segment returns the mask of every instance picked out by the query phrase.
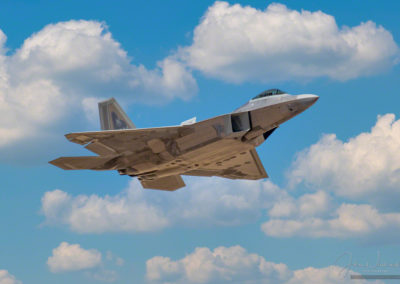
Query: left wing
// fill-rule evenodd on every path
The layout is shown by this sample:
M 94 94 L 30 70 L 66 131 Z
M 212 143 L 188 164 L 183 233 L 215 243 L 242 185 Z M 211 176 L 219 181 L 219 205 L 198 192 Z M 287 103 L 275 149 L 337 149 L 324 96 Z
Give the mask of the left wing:
M 232 179 L 240 179 L 255 180 L 263 178 L 267 178 L 268 176 L 265 170 L 255 149 L 251 149 L 251 150 L 233 154 L 232 156 L 224 159 L 215 163 L 184 173 L 184 175 L 201 176 L 217 176 Z

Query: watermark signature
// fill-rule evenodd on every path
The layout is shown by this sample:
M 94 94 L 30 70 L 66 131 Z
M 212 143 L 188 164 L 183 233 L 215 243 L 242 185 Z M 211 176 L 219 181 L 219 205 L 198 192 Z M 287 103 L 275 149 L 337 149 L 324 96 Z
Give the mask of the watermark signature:
M 352 253 L 346 252 L 341 255 L 335 260 L 335 265 L 343 268 L 340 271 L 340 276 L 344 278 L 350 276 L 350 279 L 400 279 L 400 261 L 394 262 L 387 262 L 383 260 L 380 252 L 378 250 L 376 260 L 372 262 L 364 261 L 366 262 L 359 262 L 355 260 Z

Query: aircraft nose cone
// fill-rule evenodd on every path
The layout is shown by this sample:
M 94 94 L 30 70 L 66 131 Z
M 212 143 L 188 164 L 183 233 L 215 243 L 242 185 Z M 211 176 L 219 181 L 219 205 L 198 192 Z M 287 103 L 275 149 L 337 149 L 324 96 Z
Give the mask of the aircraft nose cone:
M 305 94 L 303 95 L 298 95 L 297 98 L 299 101 L 304 107 L 304 108 L 308 108 L 314 104 L 319 98 L 319 96 L 311 94 Z

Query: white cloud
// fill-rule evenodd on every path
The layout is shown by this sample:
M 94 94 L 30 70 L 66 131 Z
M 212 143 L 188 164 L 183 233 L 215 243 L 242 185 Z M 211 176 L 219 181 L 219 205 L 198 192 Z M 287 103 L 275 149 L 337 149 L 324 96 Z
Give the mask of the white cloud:
M 286 264 L 270 262 L 260 255 L 249 253 L 240 246 L 234 246 L 232 247 L 218 247 L 212 250 L 206 247 L 198 247 L 194 251 L 183 258 L 175 261 L 168 257 L 156 256 L 150 259 L 146 263 L 146 276 L 149 281 L 157 283 L 275 283 L 298 284 L 302 283 L 306 284 L 352 283 L 368 283 L 365 281 L 350 280 L 343 272 L 343 268 L 336 266 L 331 266 L 323 268 L 318 268 L 310 267 L 293 271 L 288 268 Z
M 96 233 L 126 231 L 151 231 L 163 228 L 169 225 L 169 221 L 160 209 L 144 200 L 141 192 L 132 190 L 115 196 L 106 196 L 103 198 L 96 195 L 86 196 L 82 195 L 73 197 L 60 190 L 55 190 L 45 194 L 42 199 L 42 211 L 46 218 L 48 223 L 53 224 L 68 224 L 72 230 L 83 233 Z
M 262 257 L 256 254 L 250 254 L 243 248 L 239 246 L 231 247 L 217 247 L 212 251 L 208 248 L 204 247 L 196 248 L 194 252 L 177 261 L 173 261 L 167 257 L 156 256 L 150 259 L 146 262 L 147 278 L 152 281 L 167 281 L 171 283 L 225 283 L 227 282 L 242 283 L 249 280 L 256 280 L 269 279 L 278 281 L 290 277 L 290 272 L 285 264 L 279 264 L 268 262 Z
M 149 99 L 144 96 L 143 91 L 147 89 L 147 95 L 152 94 L 158 98 L 169 97 L 174 93 L 177 97 L 187 98 L 195 85 L 193 77 L 183 69 L 180 63 L 169 57 L 159 62 L 159 67 L 153 70 L 148 70 L 142 65 L 135 65 L 131 63 L 131 59 L 121 47 L 120 43 L 114 40 L 104 23 L 84 20 L 63 22 L 49 25 L 26 40 L 22 46 L 10 59 L 10 71 L 13 81 L 18 79 L 24 81 L 38 78 L 52 78 L 57 84 L 71 92 L 75 91 L 79 93 L 85 91 L 92 95 L 107 94 L 117 95 L 130 93 L 133 99 L 145 101 Z M 140 93 L 135 95 L 134 91 Z
M 0 29 L 0 110 L 2 117 L 0 124 L 0 148 L 27 139 L 47 137 L 55 132 L 54 128 L 63 123 L 73 124 L 78 119 L 84 119 L 83 111 L 89 111 L 88 116 L 93 117 L 91 114 L 93 106 L 88 103 L 95 103 L 99 98 L 115 96 L 128 102 L 139 101 L 156 104 L 175 98 L 188 99 L 196 92 L 197 88 L 196 82 L 184 65 L 172 57 L 168 57 L 160 61 L 155 69 L 150 70 L 142 65 L 132 64 L 132 60 L 122 48 L 119 42 L 113 39 L 107 27 L 104 23 L 93 21 L 70 21 L 48 25 L 25 40 L 22 46 L 11 55 L 6 55 L 6 37 Z
M 49 268 L 53 273 L 69 271 L 73 271 L 93 268 L 100 265 L 102 256 L 100 252 L 96 250 L 92 249 L 88 250 L 81 248 L 79 244 L 70 244 L 66 242 L 62 242 L 57 248 L 53 249 L 53 254 L 48 258 L 47 263 Z
M 271 207 L 275 201 L 288 198 L 286 192 L 280 189 L 269 181 L 234 181 L 217 178 L 202 179 L 198 178 L 190 178 L 187 187 L 174 193 L 142 189 L 136 179 L 131 182 L 129 188 L 115 196 L 81 195 L 74 197 L 60 190 L 46 192 L 42 198 L 42 212 L 46 219 L 46 224 L 63 225 L 68 225 L 71 230 L 83 233 L 122 232 L 138 232 L 158 230 L 170 226 L 179 224 L 191 227 L 194 223 L 198 226 L 229 225 L 236 225 L 259 219 L 262 215 L 262 211 Z
M 297 236 L 317 238 L 320 237 L 345 238 L 372 238 L 379 234 L 382 242 L 382 236 L 385 236 L 387 232 L 392 232 L 389 234 L 391 238 L 398 237 L 397 233 L 400 228 L 400 213 L 382 213 L 370 205 L 343 204 L 334 211 L 333 216 L 323 218 L 312 216 L 294 216 L 290 218 L 281 218 L 277 219 L 273 218 L 264 223 L 261 227 L 266 235 L 276 237 L 288 237 Z
M 202 18 L 200 24 L 195 28 L 192 45 L 182 48 L 179 53 L 189 66 L 200 71 L 209 76 L 234 82 L 253 81 L 270 82 L 284 80 L 306 80 L 318 77 L 327 77 L 338 80 L 346 80 L 357 77 L 376 73 L 393 65 L 399 55 L 399 50 L 390 32 L 370 21 L 366 22 L 354 27 L 338 27 L 334 17 L 320 11 L 312 12 L 304 10 L 300 11 L 292 10 L 281 4 L 271 4 L 263 11 L 251 7 L 238 4 L 232 5 L 226 2 L 215 2 Z
M 274 217 L 283 217 L 298 216 L 302 217 L 307 216 L 316 216 L 323 215 L 329 213 L 332 206 L 331 201 L 331 197 L 327 193 L 322 191 L 319 191 L 313 194 L 304 194 L 297 200 L 290 196 L 286 198 L 280 200 L 273 204 L 272 208 L 269 211 L 269 216 Z
M 87 97 L 82 100 L 81 104 L 87 120 L 93 125 L 97 128 L 100 124 L 99 115 L 98 103 L 101 101 L 105 100 L 106 98 L 91 97 Z
M 359 238 L 376 242 L 393 241 L 397 238 L 400 227 L 400 214 L 397 209 L 400 195 L 400 163 L 398 157 L 400 150 L 400 121 L 395 119 L 393 114 L 379 115 L 376 123 L 369 132 L 362 133 L 346 141 L 341 141 L 333 134 L 324 135 L 318 142 L 298 154 L 288 174 L 292 187 L 304 183 L 313 189 L 321 189 L 330 190 L 335 196 L 358 201 L 368 201 L 373 205 L 344 203 L 335 208 L 331 197 L 326 193 L 320 190 L 315 193 L 303 195 L 297 199 L 290 197 L 281 200 L 273 205 L 269 212 L 270 219 L 262 225 L 262 229 L 266 235 L 277 237 L 288 237 L 297 236 L 308 237 Z
M 0 270 L 0 284 L 22 284 L 22 282 L 18 280 L 6 270 Z M 1 33 L 0 35 L 1 37 Z
M 46 192 L 42 198 L 42 212 L 45 217 L 45 224 L 59 226 L 67 226 L 73 231 L 81 233 L 126 232 L 144 232 L 160 230 L 173 226 L 191 227 L 194 223 L 196 227 L 223 226 L 232 226 L 257 221 L 267 212 L 269 219 L 261 225 L 261 229 L 266 235 L 279 238 L 297 236 L 316 238 L 324 237 L 335 238 L 352 238 L 357 237 L 367 241 L 374 240 L 378 233 L 389 232 L 385 238 L 375 239 L 380 242 L 395 241 L 396 236 L 395 232 L 400 231 L 400 213 L 390 213 L 380 212 L 374 207 L 370 205 L 344 204 L 339 205 L 328 193 L 321 191 L 305 194 L 296 199 L 269 181 L 234 181 L 217 178 L 206 179 L 194 178 L 188 182 L 189 186 L 175 193 L 147 190 L 142 189 L 137 181 L 133 180 L 128 188 L 115 196 L 82 195 L 74 196 L 60 190 Z
M 398 208 L 398 202 L 400 195 L 400 161 L 398 157 L 400 152 L 400 120 L 396 120 L 393 114 L 379 115 L 376 124 L 369 132 L 362 133 L 344 142 L 340 140 L 333 134 L 324 135 L 318 142 L 301 152 L 297 157 L 288 175 L 293 186 L 303 182 L 313 188 L 321 188 L 333 191 L 336 195 L 356 200 L 366 200 L 385 210 Z

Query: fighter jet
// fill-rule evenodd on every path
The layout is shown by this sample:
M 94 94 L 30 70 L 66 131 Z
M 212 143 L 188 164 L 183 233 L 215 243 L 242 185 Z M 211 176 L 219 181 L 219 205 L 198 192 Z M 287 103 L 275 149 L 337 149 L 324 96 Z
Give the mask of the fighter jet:
M 98 156 L 61 157 L 49 163 L 66 170 L 117 170 L 120 174 L 138 178 L 144 188 L 172 191 L 185 186 L 181 175 L 209 177 L 214 176 L 232 179 L 239 179 L 256 180 L 268 177 L 255 148 L 263 143 L 280 125 L 308 108 L 316 102 L 319 97 L 311 94 L 290 95 L 278 89 L 270 89 L 259 94 L 233 112 L 197 122 L 195 117 L 183 122 L 178 126 L 137 129 L 114 98 L 99 103 L 100 122 L 102 131 L 73 133 L 64 135 L 69 141 L 82 145 L 87 149 L 93 152 Z

